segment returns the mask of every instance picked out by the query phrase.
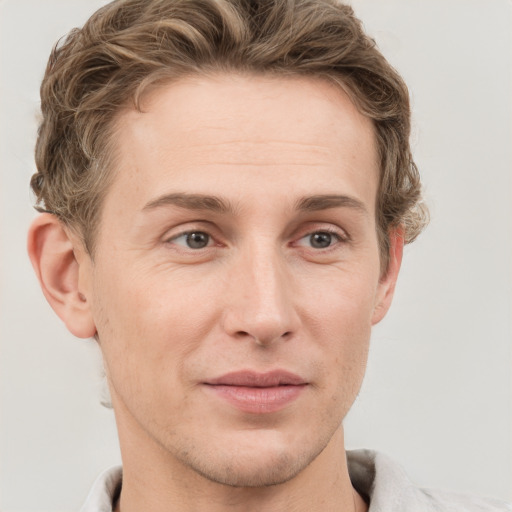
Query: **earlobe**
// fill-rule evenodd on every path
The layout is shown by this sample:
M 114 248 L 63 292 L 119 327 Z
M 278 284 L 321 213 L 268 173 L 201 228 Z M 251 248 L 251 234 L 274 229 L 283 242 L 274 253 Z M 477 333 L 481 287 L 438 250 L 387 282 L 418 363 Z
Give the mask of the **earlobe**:
M 402 225 L 391 230 L 389 236 L 390 245 L 389 264 L 386 272 L 381 278 L 378 287 L 374 311 L 372 318 L 372 325 L 376 324 L 382 320 L 390 308 L 402 260 L 404 241 L 404 231 Z
M 76 245 L 61 222 L 53 214 L 43 213 L 33 221 L 29 230 L 28 241 L 28 253 L 46 299 L 71 333 L 80 338 L 88 338 L 94 336 L 96 331 L 86 291 L 80 289 L 80 264 L 76 257 Z

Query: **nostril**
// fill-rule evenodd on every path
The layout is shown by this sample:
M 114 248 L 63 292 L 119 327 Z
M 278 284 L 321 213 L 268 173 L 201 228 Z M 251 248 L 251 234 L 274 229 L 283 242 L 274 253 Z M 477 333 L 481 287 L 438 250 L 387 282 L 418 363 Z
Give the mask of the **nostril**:
M 268 334 L 259 336 L 255 334 L 251 334 L 250 332 L 246 331 L 239 330 L 233 335 L 240 340 L 249 338 L 255 341 L 257 344 L 266 345 L 275 341 L 282 340 L 286 340 L 292 337 L 293 334 L 292 331 L 287 331 L 283 333 L 279 336 L 271 336 Z

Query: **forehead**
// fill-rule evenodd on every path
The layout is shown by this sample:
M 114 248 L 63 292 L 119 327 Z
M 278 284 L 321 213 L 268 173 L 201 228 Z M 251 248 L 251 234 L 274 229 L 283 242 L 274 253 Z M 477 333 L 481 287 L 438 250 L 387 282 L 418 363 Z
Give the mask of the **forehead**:
M 267 192 L 287 190 L 296 196 L 330 192 L 338 186 L 346 189 L 355 186 L 362 190 L 352 190 L 354 195 L 368 195 L 360 199 L 370 202 L 375 198 L 378 179 L 378 167 L 372 122 L 359 112 L 341 88 L 322 80 L 309 78 L 229 75 L 218 75 L 207 77 L 193 77 L 163 86 L 147 95 L 142 104 L 141 111 L 129 110 L 122 112 L 118 119 L 115 138 L 117 158 L 113 188 L 107 195 L 107 200 L 122 188 L 122 195 L 142 207 L 142 202 L 165 192 L 210 193 L 213 186 L 229 192 L 235 182 L 241 195 L 246 191 L 255 193 L 265 187 Z M 349 190 L 334 190 L 346 194 Z

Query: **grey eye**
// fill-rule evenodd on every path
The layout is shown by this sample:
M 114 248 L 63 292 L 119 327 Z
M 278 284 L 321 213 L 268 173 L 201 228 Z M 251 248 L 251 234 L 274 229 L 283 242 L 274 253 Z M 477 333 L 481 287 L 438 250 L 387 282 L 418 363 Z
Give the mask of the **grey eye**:
M 210 235 L 204 232 L 198 231 L 190 231 L 177 236 L 171 240 L 172 243 L 178 245 L 191 249 L 201 249 L 206 247 L 211 244 L 211 239 Z
M 207 233 L 201 232 L 192 232 L 185 235 L 186 239 L 187 246 L 193 249 L 200 249 L 208 246 L 210 241 L 210 237 Z
M 333 234 L 326 232 L 317 232 L 309 235 L 309 239 L 311 247 L 320 249 L 329 247 L 332 243 Z

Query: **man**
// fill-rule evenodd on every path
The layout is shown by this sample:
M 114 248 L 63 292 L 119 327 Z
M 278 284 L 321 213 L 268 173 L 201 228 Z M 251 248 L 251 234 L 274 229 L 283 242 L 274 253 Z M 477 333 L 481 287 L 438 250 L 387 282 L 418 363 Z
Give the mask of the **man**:
M 96 484 L 83 510 L 453 510 L 508 510 L 504 504 L 425 492 L 412 486 L 387 458 L 366 451 L 345 455 L 342 422 L 358 392 L 363 377 L 371 327 L 383 318 L 390 305 L 401 261 L 403 244 L 414 240 L 426 222 L 418 175 L 409 151 L 409 103 L 405 85 L 364 34 L 349 8 L 330 1 L 305 2 L 139 1 L 114 2 L 101 10 L 53 52 L 42 87 L 42 119 L 36 151 L 38 170 L 31 181 L 42 213 L 31 226 L 28 250 L 46 298 L 71 332 L 81 338 L 95 337 L 102 352 L 120 438 L 124 470 L 109 470 Z

